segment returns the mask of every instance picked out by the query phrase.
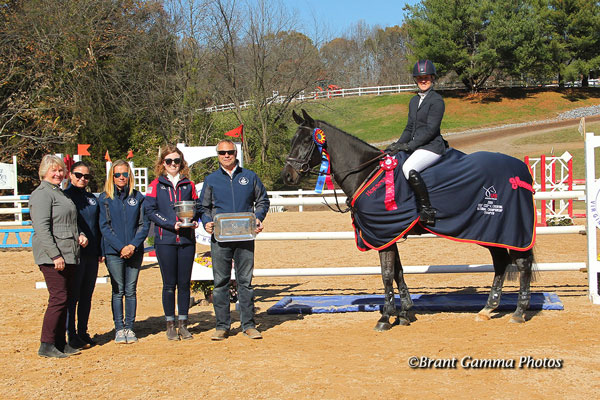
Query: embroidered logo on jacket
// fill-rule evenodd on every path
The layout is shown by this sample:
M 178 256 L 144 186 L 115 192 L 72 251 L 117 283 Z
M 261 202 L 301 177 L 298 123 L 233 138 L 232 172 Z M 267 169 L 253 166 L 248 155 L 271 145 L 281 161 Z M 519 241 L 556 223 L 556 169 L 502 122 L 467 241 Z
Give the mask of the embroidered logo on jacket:
M 246 185 L 250 182 L 249 181 L 246 177 L 240 177 L 238 181 L 240 184 L 241 185 Z
M 98 203 L 97 202 L 95 198 L 92 198 L 88 197 L 87 200 L 90 205 L 94 206 Z
M 129 198 L 127 201 L 127 203 L 131 206 L 136 206 L 138 204 L 138 200 L 134 198 Z

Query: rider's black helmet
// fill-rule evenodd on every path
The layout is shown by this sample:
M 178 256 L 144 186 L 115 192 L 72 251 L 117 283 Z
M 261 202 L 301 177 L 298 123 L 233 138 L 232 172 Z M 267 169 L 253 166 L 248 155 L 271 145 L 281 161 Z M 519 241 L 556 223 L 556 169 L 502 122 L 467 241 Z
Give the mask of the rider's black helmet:
M 429 60 L 420 60 L 415 63 L 415 64 L 413 68 L 413 77 L 428 75 L 437 76 L 436 71 L 435 65 Z

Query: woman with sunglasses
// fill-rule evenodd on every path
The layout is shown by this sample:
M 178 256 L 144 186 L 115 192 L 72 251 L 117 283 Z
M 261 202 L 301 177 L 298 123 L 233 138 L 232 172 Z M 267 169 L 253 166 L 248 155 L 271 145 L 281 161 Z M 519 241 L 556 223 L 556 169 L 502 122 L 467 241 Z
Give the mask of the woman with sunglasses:
M 189 170 L 182 153 L 176 146 L 166 145 L 161 150 L 155 166 L 156 179 L 149 184 L 145 205 L 147 216 L 155 225 L 155 249 L 163 281 L 162 298 L 163 308 L 166 320 L 166 335 L 169 340 L 192 339 L 192 335 L 187 328 L 190 297 L 190 284 L 192 268 L 195 252 L 195 231 L 199 214 L 195 210 L 192 227 L 181 227 L 182 223 L 177 216 L 174 207 L 175 202 L 182 201 L 195 201 L 197 197 L 195 186 L 188 178 Z M 177 288 L 178 323 L 176 329 L 175 316 L 175 292 Z
M 139 273 L 143 259 L 144 249 L 144 242 L 149 230 L 149 221 L 145 215 L 143 207 L 144 197 L 140 192 L 134 189 L 134 179 L 131 168 L 127 162 L 122 160 L 118 160 L 111 165 L 108 178 L 105 184 L 105 191 L 99 196 L 100 214 L 99 220 L 102 237 L 102 245 L 105 262 L 111 278 L 112 294 L 112 309 L 115 327 L 115 344 L 134 343 L 138 340 L 133 330 L 136 312 L 137 301 L 136 290 Z M 126 300 L 123 307 L 123 296 Z
M 96 344 L 88 333 L 88 323 L 91 307 L 91 302 L 98 272 L 98 264 L 102 261 L 101 250 L 101 236 L 99 228 L 99 207 L 97 198 L 89 190 L 88 186 L 91 178 L 90 168 L 84 161 L 78 161 L 71 166 L 70 173 L 70 184 L 64 192 L 74 203 L 78 213 L 77 217 L 79 230 L 80 260 L 75 273 L 73 294 L 68 304 L 67 326 L 68 342 L 71 347 L 87 349 Z M 77 330 L 75 323 L 77 315 Z

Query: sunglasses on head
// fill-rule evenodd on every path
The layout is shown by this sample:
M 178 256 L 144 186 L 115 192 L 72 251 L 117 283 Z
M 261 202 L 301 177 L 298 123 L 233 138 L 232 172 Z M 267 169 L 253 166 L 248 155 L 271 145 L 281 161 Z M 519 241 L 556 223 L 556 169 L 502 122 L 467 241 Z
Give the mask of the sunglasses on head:
M 91 174 L 85 174 L 78 172 L 73 172 L 73 174 L 77 179 L 81 179 L 84 178 L 86 180 L 90 180 L 91 176 Z
M 236 152 L 236 150 L 220 150 L 216 152 L 220 155 L 224 155 L 226 154 L 230 155 L 234 155 Z
M 124 172 L 122 173 L 114 173 L 114 177 L 116 178 L 120 178 L 122 175 L 124 178 L 128 178 L 129 177 L 129 173 L 128 172 Z
M 171 158 L 165 158 L 164 160 L 167 165 L 171 165 L 171 163 L 175 163 L 173 164 L 178 165 L 181 163 L 181 158 L 169 159 Z

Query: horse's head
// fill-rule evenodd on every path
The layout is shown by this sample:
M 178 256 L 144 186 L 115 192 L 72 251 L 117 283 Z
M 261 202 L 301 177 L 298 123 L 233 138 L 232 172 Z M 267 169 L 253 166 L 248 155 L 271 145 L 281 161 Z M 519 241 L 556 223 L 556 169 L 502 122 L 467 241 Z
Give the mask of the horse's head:
M 302 177 L 314 167 L 320 165 L 321 161 L 321 156 L 313 139 L 313 131 L 317 126 L 316 122 L 311 118 L 305 110 L 302 110 L 303 118 L 293 111 L 293 117 L 299 126 L 294 136 L 291 141 L 291 148 L 284 167 L 281 174 L 284 183 L 291 185 L 297 185 Z

